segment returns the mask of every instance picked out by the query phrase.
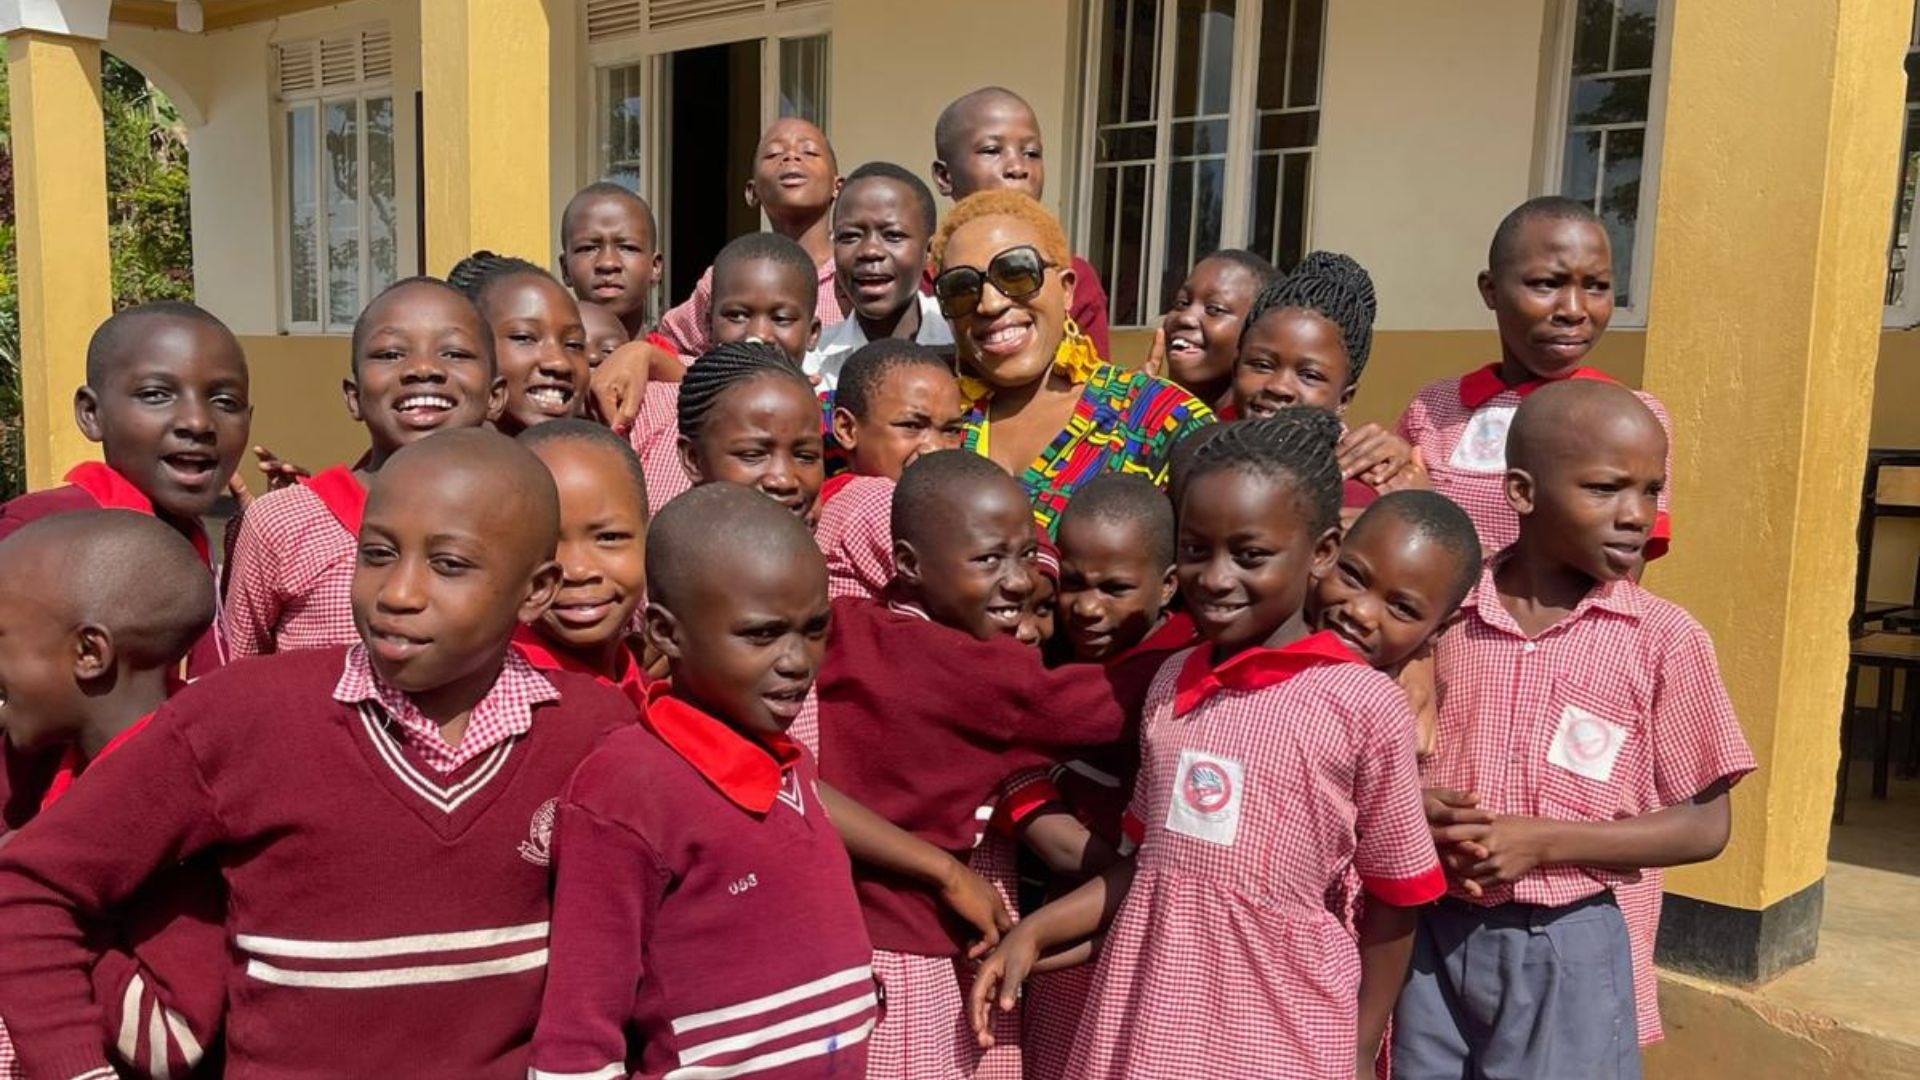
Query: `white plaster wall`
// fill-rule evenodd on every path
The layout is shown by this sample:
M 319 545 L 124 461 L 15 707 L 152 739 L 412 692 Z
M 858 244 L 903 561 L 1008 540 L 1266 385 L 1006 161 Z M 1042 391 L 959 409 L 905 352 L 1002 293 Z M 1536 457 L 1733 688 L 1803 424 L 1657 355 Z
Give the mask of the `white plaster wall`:
M 1316 247 L 1346 252 L 1370 269 L 1380 297 L 1379 329 L 1457 330 L 1492 326 L 1474 287 L 1493 229 L 1504 214 L 1534 193 L 1535 145 L 1549 0 L 1400 0 L 1360 3 L 1338 0 L 1329 4 L 1319 149 L 1314 186 L 1312 241 Z

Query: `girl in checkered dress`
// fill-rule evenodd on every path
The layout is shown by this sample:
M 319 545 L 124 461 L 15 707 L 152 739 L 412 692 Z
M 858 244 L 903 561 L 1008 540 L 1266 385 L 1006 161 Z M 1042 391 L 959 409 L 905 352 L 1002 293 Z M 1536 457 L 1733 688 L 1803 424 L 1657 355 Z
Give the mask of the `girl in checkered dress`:
M 1181 489 L 1176 577 L 1205 643 L 1170 658 L 1150 689 L 1141 723 L 1142 758 L 1127 823 L 1139 853 L 1018 925 L 983 967 L 971 997 L 973 1020 L 984 1040 L 992 1004 L 1007 1009 L 1043 954 L 1110 927 L 1067 1072 L 1075 1078 L 1207 1074 L 1241 1077 L 1350 1077 L 1370 1064 L 1409 957 L 1417 907 L 1438 897 L 1446 887 L 1422 813 L 1410 712 L 1399 689 L 1333 632 L 1312 633 L 1303 609 L 1311 581 L 1334 570 L 1342 479 L 1334 450 L 1339 420 L 1319 409 L 1288 409 L 1270 419 L 1231 426 L 1200 449 Z M 1357 944 L 1328 895 L 1354 870 L 1373 899 Z

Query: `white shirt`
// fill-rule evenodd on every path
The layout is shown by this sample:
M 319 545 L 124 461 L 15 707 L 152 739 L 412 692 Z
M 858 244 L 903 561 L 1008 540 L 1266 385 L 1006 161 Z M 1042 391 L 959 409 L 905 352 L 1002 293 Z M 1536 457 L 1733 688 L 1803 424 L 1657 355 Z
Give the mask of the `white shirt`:
M 817 389 L 823 392 L 835 389 L 841 369 L 852 352 L 870 342 L 857 317 L 849 312 L 845 320 L 823 331 L 816 346 L 804 357 L 803 366 L 806 373 L 819 379 Z M 916 293 L 920 309 L 920 324 L 913 339 L 918 345 L 945 350 L 956 343 L 950 325 L 933 297 Z

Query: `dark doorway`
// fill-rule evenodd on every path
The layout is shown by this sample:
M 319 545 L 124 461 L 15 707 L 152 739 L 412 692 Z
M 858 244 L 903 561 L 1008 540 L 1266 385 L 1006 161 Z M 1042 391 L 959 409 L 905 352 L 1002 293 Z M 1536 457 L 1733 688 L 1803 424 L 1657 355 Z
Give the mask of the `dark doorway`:
M 676 52 L 667 57 L 669 161 L 667 205 L 672 208 L 668 231 L 668 303 L 684 302 L 719 250 L 734 237 L 760 229 L 760 214 L 745 203 L 744 194 L 759 133 L 761 112 L 761 42 L 752 40 Z

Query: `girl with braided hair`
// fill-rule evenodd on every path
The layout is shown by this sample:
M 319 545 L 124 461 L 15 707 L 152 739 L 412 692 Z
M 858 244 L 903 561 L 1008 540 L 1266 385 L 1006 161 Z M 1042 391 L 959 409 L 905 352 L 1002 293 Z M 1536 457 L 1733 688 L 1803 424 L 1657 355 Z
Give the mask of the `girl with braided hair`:
M 500 375 L 507 381 L 508 401 L 495 426 L 504 434 L 513 435 L 550 419 L 585 416 L 591 372 L 586 331 L 575 299 L 549 272 L 526 260 L 480 250 L 459 261 L 449 274 L 447 282 L 470 297 L 492 330 Z
M 1312 405 L 1341 417 L 1350 404 L 1370 355 L 1377 301 L 1372 281 L 1365 269 L 1347 255 L 1318 251 L 1309 253 L 1291 273 L 1262 290 L 1249 307 L 1232 376 L 1231 398 L 1222 418 L 1261 418 L 1293 405 Z M 1342 502 L 1348 522 L 1384 491 L 1429 487 L 1425 469 L 1406 441 L 1374 423 L 1343 430 L 1337 454 L 1346 486 Z
M 1369 1068 L 1408 964 L 1419 908 L 1444 894 L 1446 883 L 1425 821 L 1413 744 L 1413 720 L 1400 689 L 1330 632 L 1312 633 L 1304 609 L 1312 578 L 1331 571 L 1338 550 L 1341 473 L 1334 447 L 1340 422 L 1324 409 L 1298 406 L 1227 428 L 1195 451 L 1178 504 L 1178 587 L 1204 641 L 1170 658 L 1154 681 L 1141 717 L 1141 763 L 1125 828 L 1138 850 L 1080 888 L 1019 922 L 983 964 L 971 994 L 971 1021 L 985 1039 L 992 1006 L 1009 1009 L 1040 955 L 1086 938 L 1110 923 L 1067 1073 L 1073 1077 L 1180 1076 L 1204 1060 L 1211 1075 L 1340 1078 Z M 1371 897 L 1357 942 L 1328 898 L 1355 872 Z M 1194 1024 L 1187 987 L 1196 972 L 1205 972 L 1210 1022 Z
M 728 481 L 751 487 L 785 505 L 811 527 L 818 518 L 818 496 L 824 479 L 824 442 L 820 406 L 810 381 L 799 366 L 779 347 L 759 340 L 718 345 L 689 367 L 679 389 L 677 404 L 678 444 L 685 473 L 693 486 L 714 481 Z

